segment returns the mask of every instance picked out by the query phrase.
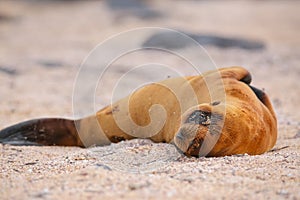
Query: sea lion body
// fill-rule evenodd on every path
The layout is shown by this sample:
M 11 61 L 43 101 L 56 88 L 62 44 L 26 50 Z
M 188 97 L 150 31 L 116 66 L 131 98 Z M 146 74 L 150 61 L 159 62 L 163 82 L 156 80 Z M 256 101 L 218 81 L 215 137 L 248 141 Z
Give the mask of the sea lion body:
M 160 82 L 147 85 L 137 90 L 133 94 L 106 107 L 96 113 L 96 115 L 73 121 L 61 119 L 44 119 L 32 121 L 6 128 L 0 132 L 0 143 L 16 143 L 23 144 L 27 141 L 47 145 L 69 145 L 85 147 L 95 145 L 104 145 L 114 142 L 136 138 L 149 138 L 155 142 L 172 142 L 183 152 L 189 156 L 207 155 L 212 156 L 220 156 L 247 153 L 252 154 L 261 154 L 271 149 L 275 144 L 277 137 L 277 126 L 276 117 L 268 96 L 262 91 L 250 86 L 251 77 L 248 71 L 240 67 L 231 67 L 205 73 L 201 76 L 171 78 Z

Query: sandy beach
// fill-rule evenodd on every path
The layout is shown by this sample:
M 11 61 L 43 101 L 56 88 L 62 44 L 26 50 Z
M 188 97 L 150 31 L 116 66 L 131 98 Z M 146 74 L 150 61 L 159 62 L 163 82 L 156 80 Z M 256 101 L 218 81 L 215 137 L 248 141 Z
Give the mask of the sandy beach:
M 73 117 L 72 97 L 74 83 L 81 65 L 86 57 L 94 47 L 108 38 L 119 33 L 141 27 L 158 27 L 175 29 L 207 43 L 202 44 L 211 58 L 218 67 L 243 66 L 251 72 L 255 86 L 263 89 L 270 97 L 277 115 L 278 123 L 278 139 L 274 148 L 270 151 L 258 156 L 240 155 L 213 158 L 188 158 L 180 154 L 173 145 L 162 143 L 157 144 L 145 139 L 126 141 L 107 146 L 90 148 L 46 146 L 16 146 L 0 144 L 1 153 L 0 166 L 0 199 L 300 199 L 300 115 L 298 111 L 300 85 L 298 81 L 300 77 L 300 28 L 299 1 L 168 1 L 132 1 L 126 0 L 123 4 L 115 0 L 109 1 L 13 1 L 5 0 L 0 2 L 0 129 L 24 120 L 42 117 Z M 127 66 L 140 64 L 144 61 L 153 60 L 156 55 L 140 56 L 140 60 L 133 60 L 130 56 L 115 62 L 118 70 L 110 72 L 112 77 L 117 77 L 123 74 Z M 102 108 L 109 98 L 109 91 L 97 90 L 97 108 Z M 178 67 L 182 66 L 182 73 L 187 71 L 178 59 L 168 60 L 166 56 L 162 61 Z M 132 82 L 149 77 L 136 74 Z M 105 81 L 107 88 L 114 87 L 113 82 Z

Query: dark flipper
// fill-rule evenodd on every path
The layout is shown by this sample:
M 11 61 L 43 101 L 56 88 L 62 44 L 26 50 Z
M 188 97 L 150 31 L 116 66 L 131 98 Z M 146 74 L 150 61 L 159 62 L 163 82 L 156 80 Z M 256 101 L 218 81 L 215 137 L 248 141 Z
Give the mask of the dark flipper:
M 265 94 L 266 96 L 265 92 L 250 85 L 249 86 L 255 94 L 260 101 L 265 104 Z
M 0 143 L 6 144 L 21 145 L 49 145 L 72 146 L 83 146 L 79 138 L 75 125 L 75 121 L 73 120 L 54 118 L 45 118 L 41 119 L 36 119 L 23 122 L 6 128 L 0 131 Z

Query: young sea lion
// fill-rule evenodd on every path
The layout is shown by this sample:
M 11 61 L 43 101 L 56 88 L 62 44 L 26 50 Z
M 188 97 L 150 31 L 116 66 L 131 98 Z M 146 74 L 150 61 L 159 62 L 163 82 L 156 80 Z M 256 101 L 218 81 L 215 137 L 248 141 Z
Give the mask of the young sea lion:
M 273 147 L 277 138 L 277 124 L 276 117 L 268 96 L 262 91 L 250 85 L 251 79 L 250 73 L 242 67 L 230 67 L 207 72 L 201 76 L 196 76 L 172 78 L 160 82 L 147 85 L 139 89 L 129 96 L 97 112 L 96 115 L 76 120 L 51 118 L 30 120 L 11 126 L 0 131 L 0 143 L 23 145 L 29 144 L 73 146 L 87 147 L 94 145 L 103 145 L 135 138 L 149 138 L 155 142 L 173 142 L 186 156 L 221 156 L 247 153 L 252 155 L 264 153 Z

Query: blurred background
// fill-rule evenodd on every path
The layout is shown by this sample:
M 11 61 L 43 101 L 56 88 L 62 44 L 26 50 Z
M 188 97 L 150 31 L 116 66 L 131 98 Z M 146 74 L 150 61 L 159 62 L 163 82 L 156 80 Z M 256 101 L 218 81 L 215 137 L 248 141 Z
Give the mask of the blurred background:
M 27 0 L 19 1 L 1 0 L 0 5 L 0 100 L 0 127 L 28 118 L 43 116 L 72 116 L 72 97 L 73 85 L 80 65 L 88 54 L 96 45 L 110 37 L 121 32 L 140 27 L 160 27 L 169 28 L 184 32 L 203 45 L 218 67 L 223 67 L 236 65 L 243 66 L 250 70 L 253 75 L 253 85 L 265 89 L 270 96 L 279 116 L 280 124 L 293 123 L 299 126 L 300 115 L 293 112 L 299 101 L 299 95 L 300 87 L 297 81 L 300 76 L 300 45 L 299 31 L 300 17 L 299 13 L 300 1 L 256 0 L 231 1 L 227 0 L 163 0 L 102 0 L 98 1 L 62 0 Z M 168 39 L 161 35 L 155 35 L 145 39 L 145 44 L 153 42 L 153 37 L 163 46 Z M 179 45 L 170 48 L 185 48 Z

